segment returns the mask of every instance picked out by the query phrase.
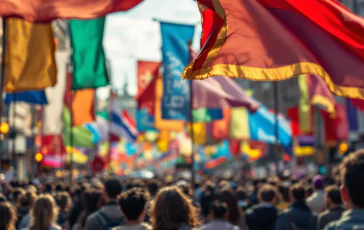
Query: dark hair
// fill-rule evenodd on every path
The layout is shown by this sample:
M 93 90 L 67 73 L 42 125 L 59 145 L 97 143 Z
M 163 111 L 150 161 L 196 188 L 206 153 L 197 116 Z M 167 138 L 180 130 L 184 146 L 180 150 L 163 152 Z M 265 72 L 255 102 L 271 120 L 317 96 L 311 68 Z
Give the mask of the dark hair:
M 228 206 L 228 219 L 231 224 L 237 224 L 240 220 L 241 215 L 242 217 L 243 211 L 238 205 L 238 200 L 235 193 L 234 192 L 231 188 L 227 187 L 225 187 L 217 193 L 216 198 L 218 200 L 222 202 L 225 202 Z
M 56 203 L 58 206 L 61 212 L 68 212 L 70 209 L 72 204 L 72 200 L 69 194 L 70 193 L 64 192 L 58 192 L 55 197 Z
M 36 200 L 37 196 L 34 192 L 27 192 L 19 196 L 19 202 L 18 202 L 21 207 L 28 207 L 30 208 L 34 202 Z
M 339 187 L 335 185 L 330 185 L 332 186 L 328 186 L 325 190 L 326 195 L 327 195 L 334 204 L 341 204 L 342 202 L 342 200 L 340 191 Z
M 271 201 L 275 200 L 273 199 L 278 197 L 277 190 L 276 188 L 269 184 L 265 184 L 260 187 L 258 193 L 258 199 L 262 202 L 273 202 Z
M 214 219 L 224 219 L 226 214 L 228 210 L 228 205 L 226 203 L 219 201 L 214 201 L 211 205 L 211 212 L 213 215 Z
M 290 201 L 289 196 L 289 190 L 288 186 L 282 185 L 282 184 L 278 186 L 278 189 L 283 199 L 283 201 L 288 202 Z
M 203 187 L 202 192 L 200 196 L 200 201 L 201 211 L 203 216 L 206 217 L 209 215 L 211 203 L 212 203 L 215 197 L 215 185 L 211 182 L 206 182 L 206 183 Z
M 246 190 L 245 191 L 244 187 L 241 186 L 237 188 L 236 195 L 239 201 L 240 200 L 244 200 L 248 199 L 248 196 Z
M 93 189 L 95 188 L 91 188 L 86 190 L 85 190 L 82 195 L 82 200 L 83 210 L 78 220 L 78 222 L 83 230 L 85 224 L 87 217 L 98 210 L 100 206 L 100 202 L 102 194 L 101 190 Z
M 363 181 L 364 175 L 364 148 L 351 154 L 342 161 L 341 167 L 341 171 L 342 181 L 343 185 L 347 188 L 350 199 L 353 205 L 361 207 L 359 208 L 364 208 L 364 185 Z
M 14 204 L 18 205 L 19 197 L 26 192 L 25 191 L 25 190 L 19 187 L 18 187 L 14 189 L 12 193 L 13 199 Z
M 8 201 L 6 197 L 1 193 L 0 194 L 0 203 L 5 202 L 7 202 Z
M 112 199 L 116 199 L 121 192 L 122 191 L 122 187 L 120 181 L 117 179 L 108 179 L 105 183 L 104 185 L 106 194 Z
M 15 223 L 17 219 L 17 216 L 15 208 L 8 202 L 1 202 L 0 205 L 0 229 L 3 230 L 15 230 Z
M 152 197 L 156 196 L 158 192 L 160 185 L 158 181 L 156 180 L 152 180 L 147 184 L 148 190 L 149 192 Z
M 300 184 L 296 184 L 291 187 L 290 191 L 293 197 L 296 201 L 304 201 L 305 199 L 305 188 Z
M 152 204 L 150 213 L 152 228 L 154 230 L 162 230 L 160 229 L 169 230 L 177 229 L 183 222 L 191 227 L 195 227 L 199 225 L 198 214 L 196 208 L 192 204 L 192 202 L 177 186 L 163 188 L 159 193 L 158 193 Z
M 121 209 L 128 220 L 137 220 L 146 208 L 146 205 L 149 199 L 149 195 L 147 192 L 140 188 L 134 188 L 132 189 L 127 191 L 120 196 L 118 201 Z

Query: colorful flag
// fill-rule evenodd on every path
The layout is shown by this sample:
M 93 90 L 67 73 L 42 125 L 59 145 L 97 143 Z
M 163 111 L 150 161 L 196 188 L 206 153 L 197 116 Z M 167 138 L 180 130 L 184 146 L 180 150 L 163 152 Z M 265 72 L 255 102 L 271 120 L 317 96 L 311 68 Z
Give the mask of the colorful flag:
M 148 114 L 148 110 L 146 109 L 139 109 L 141 110 L 137 110 L 137 128 L 139 132 L 153 131 L 157 131 L 156 130 L 154 126 L 154 115 L 152 115 Z
M 86 2 L 83 0 L 54 0 L 50 1 L 28 0 L 21 1 L 15 0 L 2 0 L 0 8 L 0 17 L 15 17 L 22 18 L 29 21 L 36 22 L 49 22 L 56 19 L 89 19 L 101 17 L 113 12 L 124 11 L 128 10 L 139 4 L 143 0 L 95 0 Z
M 361 45 L 364 41 L 364 20 L 354 14 L 338 1 L 326 1 L 308 0 L 304 1 L 290 0 L 259 0 L 237 1 L 209 0 L 197 0 L 215 13 L 212 18 L 213 26 L 204 26 L 203 31 L 204 37 L 208 38 L 197 59 L 186 68 L 182 78 L 189 79 L 202 79 L 213 76 L 220 76 L 239 77 L 254 80 L 282 80 L 303 74 L 310 74 L 319 76 L 324 79 L 329 89 L 337 95 L 356 98 L 363 98 L 364 92 L 364 82 L 362 75 L 364 68 L 364 53 Z
M 334 96 L 325 83 L 324 79 L 316 75 L 307 75 L 307 80 L 309 89 L 310 101 L 311 105 L 316 105 L 330 113 L 334 113 L 335 111 L 335 106 L 336 102 Z
M 299 123 L 302 134 L 307 134 L 312 132 L 312 127 L 311 122 L 312 124 L 311 115 L 311 105 L 309 97 L 309 88 L 308 84 L 307 75 L 299 75 L 298 78 L 298 86 L 300 91 L 299 104 Z
M 72 82 L 72 89 L 76 90 L 88 88 L 96 88 L 108 85 L 109 83 L 109 79 L 107 71 L 105 54 L 103 46 L 103 42 L 105 21 L 105 17 L 89 20 L 71 20 L 69 27 L 71 40 L 72 50 L 73 75 Z
M 192 113 L 193 121 L 194 122 L 204 122 L 202 123 L 210 122 L 215 120 L 219 120 L 223 119 L 223 113 L 221 109 L 207 108 L 202 108 L 198 109 L 193 109 Z
M 359 128 L 358 123 L 358 111 L 356 107 L 353 104 L 351 100 L 347 98 L 346 101 L 346 108 L 349 125 L 349 130 L 352 132 L 358 131 Z
M 249 133 L 249 127 L 248 122 L 249 124 L 248 117 L 248 113 L 247 109 L 243 108 L 237 108 L 232 108 L 231 110 L 230 119 L 229 138 L 234 139 L 240 140 L 249 139 L 250 134 Z
M 127 111 L 124 110 L 122 111 L 117 108 L 116 104 L 113 100 L 110 104 L 111 118 L 110 133 L 116 136 L 121 137 L 127 141 L 131 142 L 135 142 L 137 138 L 138 132 L 135 121 L 132 118 Z
M 193 138 L 194 144 L 201 145 L 205 144 L 206 142 L 206 128 L 205 123 L 198 122 L 194 122 L 193 125 Z
M 140 95 L 146 88 L 156 75 L 157 76 L 158 76 L 161 63 L 160 62 L 146 61 L 138 61 L 137 66 L 137 95 Z
M 221 120 L 216 121 L 212 122 L 212 134 L 213 138 L 217 140 L 221 140 L 229 137 L 230 118 L 231 114 L 231 109 L 224 109 L 223 112 L 223 119 Z
M 48 101 L 48 105 L 45 106 L 43 112 L 44 119 L 42 125 L 44 125 L 43 130 L 45 135 L 60 135 L 63 131 L 63 119 L 62 117 L 64 105 L 64 96 L 66 88 L 67 69 L 67 65 L 69 58 L 69 53 L 64 51 L 56 51 L 57 77 L 57 83 L 54 87 L 50 87 L 46 89 L 46 93 Z
M 55 57 L 55 44 L 51 24 L 34 24 L 20 19 L 10 18 L 6 20 L 6 41 L 5 72 L 4 87 L 6 92 L 16 92 L 34 90 L 41 90 L 47 87 L 56 85 L 57 79 L 57 71 Z M 5 6 L 2 2 L 0 9 Z
M 15 102 L 25 102 L 31 104 L 45 105 L 48 104 L 47 98 L 44 90 L 38 90 L 36 91 L 27 91 L 16 93 L 7 93 L 5 98 L 4 101 L 5 104 L 9 104 Z
M 185 67 L 190 62 L 189 42 L 192 41 L 194 33 L 194 26 L 165 23 L 160 23 L 162 40 L 162 65 L 164 70 L 163 79 L 164 88 L 162 102 L 162 119 L 190 121 L 190 90 L 189 81 L 183 81 L 180 77 Z
M 349 138 L 349 128 L 347 115 L 346 111 L 345 106 L 340 104 L 336 104 L 335 106 L 336 116 L 334 117 L 330 116 L 330 114 L 324 111 L 322 111 L 323 118 L 324 122 L 325 132 L 325 141 L 328 142 L 334 142 L 346 140 Z

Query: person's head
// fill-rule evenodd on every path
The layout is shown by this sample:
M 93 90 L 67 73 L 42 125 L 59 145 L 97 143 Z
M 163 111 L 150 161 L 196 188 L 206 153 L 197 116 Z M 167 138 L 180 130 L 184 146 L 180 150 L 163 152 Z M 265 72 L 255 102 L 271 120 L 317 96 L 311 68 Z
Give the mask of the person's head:
M 184 223 L 192 227 L 199 226 L 198 213 L 196 209 L 192 204 L 192 202 L 177 186 L 162 188 L 153 201 L 150 213 L 151 221 L 153 229 L 178 229 L 179 225 Z
M 57 206 L 58 205 L 60 212 L 68 212 L 70 210 L 72 203 L 71 197 L 70 197 L 69 193 L 65 192 L 58 192 L 55 197 L 56 201 Z
M 278 186 L 279 193 L 280 193 L 282 198 L 284 202 L 288 202 L 290 201 L 289 194 L 289 187 L 282 184 Z
M 17 219 L 16 209 L 13 207 L 11 203 L 7 202 L 1 202 L 0 205 L 0 230 L 15 230 L 15 223 Z
M 20 207 L 25 208 L 30 208 L 33 204 L 37 196 L 34 192 L 31 192 L 29 191 L 23 194 L 19 197 L 19 201 L 18 203 Z
M 238 187 L 236 193 L 236 195 L 239 201 L 244 201 L 248 200 L 248 196 L 246 190 L 245 191 L 244 187 L 240 186 L 242 187 Z
M 152 180 L 150 181 L 149 181 L 147 185 L 148 189 L 149 192 L 151 197 L 155 197 L 157 194 L 160 187 L 160 183 L 156 180 Z
M 190 197 L 191 197 L 192 193 L 192 190 L 190 184 L 184 181 L 183 181 L 179 183 L 177 183 L 177 185 L 181 190 L 184 194 Z
M 107 202 L 110 200 L 116 200 L 117 198 L 120 194 L 122 190 L 122 186 L 119 180 L 114 178 L 112 179 L 108 179 L 104 184 L 104 192 L 106 197 L 105 197 Z
M 210 215 L 211 215 L 213 219 L 227 219 L 228 217 L 228 205 L 226 203 L 219 201 L 214 201 L 211 205 L 211 210 Z
M 31 192 L 36 194 L 37 193 L 37 189 L 34 185 L 30 184 L 26 186 L 26 190 L 27 192 Z
M 305 200 L 305 188 L 300 184 L 296 184 L 292 186 L 290 190 L 290 194 L 292 202 L 293 201 L 299 201 L 301 202 Z
M 14 189 L 12 193 L 12 199 L 14 204 L 18 205 L 19 199 L 20 196 L 25 193 L 24 189 L 19 187 L 18 187 Z
M 305 192 L 306 192 L 305 196 L 306 198 L 310 197 L 313 193 L 313 187 L 309 185 L 305 186 Z
M 324 189 L 324 178 L 320 175 L 316 175 L 312 180 L 312 186 L 315 191 L 317 190 L 321 190 Z
M 227 187 L 219 191 L 216 195 L 216 200 L 218 200 L 222 202 L 225 202 L 228 206 L 228 219 L 230 223 L 235 224 L 239 221 L 241 216 L 243 212 L 239 206 L 238 205 L 238 200 L 235 193 L 231 188 Z
M 0 203 L 5 202 L 7 202 L 8 201 L 6 197 L 1 193 L 0 194 Z
M 41 195 L 37 198 L 32 207 L 30 211 L 30 230 L 49 230 L 50 226 L 55 223 L 58 217 L 58 209 L 53 197 L 51 195 L 45 194 L 47 195 Z
M 134 188 L 125 192 L 120 196 L 118 201 L 121 209 L 123 213 L 127 219 L 127 221 L 135 221 L 139 223 L 143 221 L 146 213 L 145 212 L 147 203 L 149 199 L 149 195 L 147 192 L 140 188 Z
M 98 210 L 100 206 L 100 203 L 102 195 L 102 191 L 93 188 L 89 188 L 84 191 L 82 197 L 82 203 L 84 211 L 88 214 L 90 214 Z
M 268 203 L 275 204 L 279 201 L 277 189 L 273 186 L 269 184 L 265 184 L 261 186 L 258 191 L 258 198 L 261 203 Z
M 341 168 L 341 174 L 342 186 L 341 188 L 342 198 L 347 204 L 348 208 L 357 208 L 364 209 L 364 185 L 363 181 L 364 175 L 364 148 L 356 152 L 351 154 L 342 161 Z
M 339 187 L 335 185 L 332 185 L 325 188 L 325 198 L 327 206 L 327 207 L 338 206 L 342 204 L 342 200 Z
M 213 202 L 215 195 L 215 187 L 213 183 L 211 182 L 207 182 L 203 187 L 202 192 L 200 196 L 200 204 L 202 213 L 204 217 L 207 217 L 209 215 L 210 211 L 210 207 L 212 202 Z

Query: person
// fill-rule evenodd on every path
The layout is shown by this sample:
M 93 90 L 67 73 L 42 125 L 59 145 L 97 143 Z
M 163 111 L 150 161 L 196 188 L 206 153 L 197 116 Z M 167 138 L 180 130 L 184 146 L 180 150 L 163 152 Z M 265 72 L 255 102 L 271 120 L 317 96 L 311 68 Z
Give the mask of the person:
M 197 210 L 193 205 L 190 199 L 176 186 L 171 187 L 166 187 L 160 190 L 160 191 L 155 198 L 152 205 L 150 215 L 152 230 L 190 230 L 200 225 L 199 216 Z
M 278 185 L 278 189 L 280 194 L 282 198 L 280 203 L 276 206 L 278 210 L 282 211 L 288 208 L 290 203 L 289 192 L 289 186 L 284 184 L 285 183 L 282 183 Z
M 228 206 L 228 219 L 231 224 L 239 226 L 242 230 L 248 229 L 247 224 L 246 226 L 245 216 L 242 210 L 238 205 L 238 200 L 234 191 L 229 187 L 225 187 L 221 189 L 221 190 L 217 192 L 216 196 L 216 200 L 218 200 L 222 202 L 225 202 Z
M 152 201 L 157 194 L 159 190 L 160 186 L 159 182 L 160 181 L 152 179 L 154 180 L 149 181 L 149 184 L 148 182 L 147 186 L 150 196 L 150 198 Z
M 117 202 L 117 198 L 122 190 L 122 185 L 118 179 L 111 178 L 104 183 L 104 187 L 103 196 L 105 203 L 101 209 L 87 217 L 85 226 L 85 230 L 106 230 L 115 227 L 119 226 L 123 221 L 123 216 Z
M 0 229 L 3 230 L 15 230 L 15 226 L 17 217 L 16 211 L 15 209 L 10 202 L 1 202 L 0 205 Z
M 33 192 L 26 192 L 26 193 L 20 196 L 19 199 L 19 204 L 18 217 L 19 218 L 18 220 L 17 229 L 22 229 L 28 227 L 30 223 L 30 217 L 29 213 L 30 209 L 37 197 L 37 195 Z M 21 209 L 23 215 L 21 215 L 21 218 L 19 214 Z
M 278 197 L 278 192 L 276 188 L 269 184 L 265 184 L 259 188 L 258 193 L 258 199 L 260 203 L 254 206 L 246 212 L 246 221 L 248 226 L 250 230 L 274 230 L 278 214 L 278 212 L 275 206 L 278 202 L 279 198 Z
M 328 209 L 320 214 L 318 220 L 318 229 L 320 230 L 324 229 L 327 224 L 331 222 L 339 219 L 344 211 L 344 209 L 342 206 L 342 200 L 340 192 L 340 190 L 337 186 L 333 185 L 332 186 L 326 187 L 325 190 L 325 197 L 326 205 Z
M 312 181 L 312 185 L 314 192 L 311 196 L 306 199 L 306 202 L 311 211 L 317 215 L 324 211 L 325 209 L 325 199 L 324 186 L 324 180 L 322 176 L 320 175 L 318 175 L 314 177 Z
M 219 201 L 214 201 L 211 205 L 211 209 L 210 216 L 212 217 L 212 221 L 202 226 L 201 230 L 240 230 L 240 228 L 231 224 L 227 221 L 228 215 L 228 208 L 227 204 Z
M 238 203 L 240 208 L 244 211 L 246 211 L 248 208 L 248 198 L 246 190 L 245 191 L 244 187 L 241 186 L 237 188 L 236 195 L 238 199 Z
M 78 185 L 78 184 L 71 186 L 71 191 L 70 193 L 72 197 L 73 205 L 70 211 L 69 219 L 70 227 L 71 229 L 77 223 L 80 216 L 83 210 L 82 203 L 83 203 L 82 199 L 82 195 L 87 188 L 89 186 L 85 184 Z
M 292 203 L 285 211 L 280 214 L 277 220 L 276 225 L 276 230 L 315 230 L 317 227 L 317 217 L 312 213 L 310 209 L 307 205 L 305 201 L 305 190 L 304 185 L 296 184 L 291 187 L 290 191 L 290 195 Z
M 72 205 L 72 201 L 70 195 L 66 192 L 58 192 L 55 197 L 56 201 L 57 206 L 58 204 L 59 209 L 59 213 L 57 223 L 60 226 L 65 230 L 69 230 L 70 228 L 69 219 L 69 215 L 70 209 Z
M 116 228 L 113 228 L 113 230 L 146 230 L 151 228 L 148 224 L 143 223 L 145 216 L 146 212 L 147 204 L 149 200 L 149 194 L 140 188 L 134 188 L 129 190 L 121 195 L 118 201 L 122 212 L 126 218 L 126 223 L 124 226 L 120 226 Z
M 87 217 L 94 213 L 99 209 L 101 197 L 102 197 L 102 191 L 97 189 L 91 188 L 85 190 L 82 195 L 82 205 L 84 208 L 81 212 L 77 221 L 73 226 L 72 229 L 75 230 L 83 230 L 85 227 Z
M 363 181 L 364 175 L 364 148 L 354 153 L 348 155 L 343 161 L 340 168 L 341 180 L 342 181 L 341 192 L 342 198 L 345 203 L 348 210 L 342 214 L 342 217 L 338 220 L 331 223 L 327 225 L 326 230 L 337 230 L 342 229 L 349 230 L 360 229 L 364 229 L 364 185 Z
M 56 225 L 56 221 L 58 216 L 58 208 L 53 197 L 48 194 L 44 194 L 39 196 L 38 197 L 34 203 L 30 211 L 30 226 L 22 230 L 60 230 L 61 228 L 60 226 Z
M 201 212 L 203 219 L 204 223 L 207 223 L 208 221 L 208 217 L 210 213 L 210 208 L 211 204 L 214 200 L 215 196 L 215 184 L 213 184 L 213 183 L 209 181 L 205 183 L 202 189 L 202 193 L 201 193 L 199 201 L 201 208 Z

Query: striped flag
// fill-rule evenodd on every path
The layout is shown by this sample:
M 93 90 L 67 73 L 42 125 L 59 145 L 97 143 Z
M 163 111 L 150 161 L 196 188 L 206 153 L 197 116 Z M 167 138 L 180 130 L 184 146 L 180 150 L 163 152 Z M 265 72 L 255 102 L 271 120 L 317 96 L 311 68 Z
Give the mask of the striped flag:
M 129 114 L 126 110 L 123 110 L 121 114 L 117 107 L 115 103 L 111 103 L 111 127 L 110 134 L 119 136 L 131 142 L 135 142 L 137 138 L 138 130 L 137 132 L 136 124 L 134 120 Z

